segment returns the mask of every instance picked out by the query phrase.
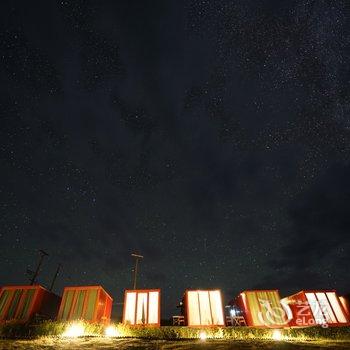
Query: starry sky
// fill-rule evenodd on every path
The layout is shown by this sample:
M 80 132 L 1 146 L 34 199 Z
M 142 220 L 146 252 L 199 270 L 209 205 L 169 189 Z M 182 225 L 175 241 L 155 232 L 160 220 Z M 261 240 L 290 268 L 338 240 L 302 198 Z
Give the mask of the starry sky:
M 257 288 L 279 289 L 283 296 L 308 288 L 336 288 L 341 294 L 350 291 L 347 275 L 350 255 L 350 59 L 349 1 L 301 0 L 233 0 L 51 1 L 0 1 L 0 285 L 28 283 L 27 269 L 36 269 L 39 248 L 51 254 L 45 259 L 38 281 L 48 287 L 59 262 L 64 265 L 54 290 L 59 294 L 66 285 L 101 284 L 120 304 L 124 289 L 132 287 L 132 252 L 143 253 L 138 283 L 139 288 L 162 288 L 163 318 L 179 313 L 176 306 L 186 288 L 222 288 L 226 302 L 243 290 Z

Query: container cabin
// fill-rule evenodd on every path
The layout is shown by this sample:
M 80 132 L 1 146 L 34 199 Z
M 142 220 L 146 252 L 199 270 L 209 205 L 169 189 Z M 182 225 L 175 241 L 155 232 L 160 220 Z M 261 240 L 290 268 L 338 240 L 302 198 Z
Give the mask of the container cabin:
M 288 305 L 292 313 L 292 318 L 288 324 L 292 327 L 305 327 L 318 325 L 323 326 L 340 326 L 349 325 L 349 317 L 335 290 L 310 290 L 306 291 L 302 291 L 282 299 L 283 302 Z
M 60 321 L 83 320 L 93 323 L 96 322 L 104 324 L 108 324 L 110 321 L 113 299 L 101 286 L 75 286 L 73 287 L 65 287 L 63 292 L 62 301 L 59 310 L 57 319 Z
M 61 300 L 61 298 L 52 292 L 39 285 L 25 285 L 23 286 L 5 286 L 0 289 L 0 324 L 9 321 L 28 322 L 32 320 L 36 317 L 40 319 L 56 319 L 57 313 Z
M 234 318 L 238 316 L 243 317 L 247 326 L 263 328 L 279 328 L 288 326 L 288 321 L 291 316 L 291 314 L 288 309 L 281 302 L 280 296 L 278 290 L 247 290 L 242 292 L 234 299 L 230 301 L 228 306 L 230 310 L 231 317 Z

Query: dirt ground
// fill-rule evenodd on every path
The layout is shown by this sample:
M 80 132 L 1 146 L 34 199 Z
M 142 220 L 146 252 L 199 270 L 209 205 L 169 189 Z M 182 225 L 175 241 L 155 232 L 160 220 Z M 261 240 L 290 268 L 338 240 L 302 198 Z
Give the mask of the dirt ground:
M 217 341 L 212 340 L 202 341 L 166 341 L 131 339 L 116 339 L 94 338 L 71 339 L 73 340 L 63 339 L 44 338 L 37 340 L 18 340 L 12 341 L 4 340 L 0 340 L 0 350 L 23 350 L 27 349 L 32 350 L 37 350 L 41 349 L 48 350 L 59 350 L 78 349 L 85 350 L 89 349 L 106 350 L 119 349 L 124 350 L 128 349 L 133 350 L 161 350 L 165 349 L 169 350 L 174 349 L 187 350 L 191 349 L 212 350 L 256 350 L 260 349 L 265 350 L 303 350 L 308 349 L 312 350 L 321 349 L 350 349 L 350 342 L 345 343 L 315 342 L 304 343 L 286 342 L 278 342 L 268 341 L 264 342 L 252 341 L 227 341 L 223 340 Z

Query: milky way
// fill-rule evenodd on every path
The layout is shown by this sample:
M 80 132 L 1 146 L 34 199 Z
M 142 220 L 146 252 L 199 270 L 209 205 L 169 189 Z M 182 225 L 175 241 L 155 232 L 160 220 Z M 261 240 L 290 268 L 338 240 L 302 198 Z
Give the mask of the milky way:
M 121 303 L 123 289 L 132 287 L 132 252 L 143 253 L 138 287 L 162 288 L 164 318 L 177 313 L 176 306 L 186 288 L 222 288 L 227 300 L 246 288 L 278 288 L 282 295 L 308 288 L 333 288 L 349 293 L 349 279 L 343 277 L 349 264 L 350 190 L 350 90 L 349 53 L 350 33 L 348 1 L 258 1 L 248 0 L 226 1 L 82 1 L 2 1 L 0 29 L 0 243 L 0 284 L 23 284 L 28 282 L 27 269 L 34 269 L 38 258 L 37 249 L 45 249 L 49 254 L 37 281 L 48 286 L 59 262 L 64 265 L 55 288 L 59 293 L 65 285 L 102 284 L 113 296 L 116 303 Z

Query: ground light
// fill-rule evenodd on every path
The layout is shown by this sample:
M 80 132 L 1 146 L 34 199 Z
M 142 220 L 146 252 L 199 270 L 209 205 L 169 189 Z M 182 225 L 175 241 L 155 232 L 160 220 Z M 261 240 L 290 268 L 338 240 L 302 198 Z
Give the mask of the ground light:
M 199 339 L 203 341 L 205 341 L 207 338 L 207 334 L 203 331 L 201 331 L 199 335 Z
M 116 337 L 120 336 L 120 332 L 118 331 L 117 327 L 113 326 L 115 325 L 111 325 L 106 328 L 105 327 L 105 331 L 104 333 L 106 337 Z
M 283 340 L 283 336 L 281 331 L 282 330 L 277 329 L 273 330 L 272 337 L 272 339 L 276 341 L 280 341 Z
M 76 323 L 72 323 L 67 326 L 63 334 L 61 335 L 64 337 L 75 338 L 79 337 L 84 336 L 85 330 L 85 329 L 84 325 L 80 322 L 74 322 Z

